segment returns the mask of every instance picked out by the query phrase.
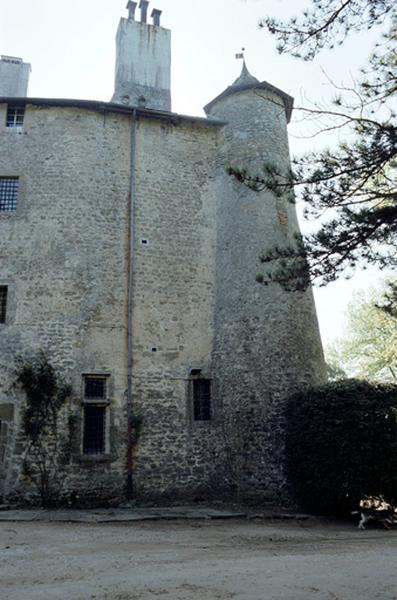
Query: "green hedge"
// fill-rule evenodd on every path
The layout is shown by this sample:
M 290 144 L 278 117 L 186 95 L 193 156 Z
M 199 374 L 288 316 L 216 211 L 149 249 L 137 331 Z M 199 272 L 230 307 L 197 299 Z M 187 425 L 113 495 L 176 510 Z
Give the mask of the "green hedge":
M 330 383 L 295 395 L 288 400 L 286 412 L 287 421 L 286 434 L 286 463 L 288 480 L 301 506 L 312 511 L 333 514 L 342 514 L 358 506 L 360 500 L 370 497 L 382 498 L 391 505 L 397 505 L 397 386 L 372 384 L 354 379 Z

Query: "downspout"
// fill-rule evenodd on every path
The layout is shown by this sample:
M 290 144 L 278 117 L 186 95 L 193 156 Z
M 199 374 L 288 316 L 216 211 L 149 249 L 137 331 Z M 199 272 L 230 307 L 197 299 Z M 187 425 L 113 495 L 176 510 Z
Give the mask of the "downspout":
M 136 167 L 136 149 L 137 127 L 137 110 L 133 107 L 131 129 L 131 156 L 130 167 L 131 171 L 130 178 L 129 213 L 129 247 L 128 270 L 128 289 L 127 312 L 127 474 L 126 491 L 127 499 L 132 499 L 133 493 L 133 454 L 132 431 L 132 417 L 133 413 L 132 388 L 133 360 L 133 317 L 132 313 L 133 301 L 133 290 L 135 239 L 134 233 L 135 219 Z

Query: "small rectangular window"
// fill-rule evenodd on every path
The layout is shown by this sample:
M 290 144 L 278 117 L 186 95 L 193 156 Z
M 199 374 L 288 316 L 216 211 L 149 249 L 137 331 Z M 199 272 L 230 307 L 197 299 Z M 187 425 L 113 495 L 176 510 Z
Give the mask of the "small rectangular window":
M 83 450 L 84 454 L 92 455 L 105 453 L 106 425 L 106 406 L 90 405 L 89 404 L 84 406 L 84 423 L 83 446 Z
M 19 184 L 19 180 L 18 177 L 0 177 L 0 212 L 4 212 L 15 211 L 17 206 L 17 200 Z
M 86 455 L 92 455 L 105 454 L 107 445 L 107 429 L 106 425 L 108 412 L 108 402 L 107 395 L 108 377 L 104 375 L 93 375 L 83 375 L 83 415 L 84 419 L 83 434 L 83 453 Z
M 7 423 L 0 420 L 0 464 L 4 462 L 5 455 L 7 443 L 7 433 L 8 425 Z
M 23 125 L 25 110 L 25 105 L 8 105 L 7 108 L 6 123 L 6 127 L 13 128 L 21 128 Z
M 8 286 L 0 286 L 0 323 L 5 323 L 6 321 L 7 304 Z
M 85 377 L 84 382 L 84 398 L 88 400 L 106 400 L 106 377 Z
M 206 421 L 211 420 L 211 384 L 210 380 L 206 379 L 199 378 L 197 379 L 193 379 L 193 413 L 195 421 Z

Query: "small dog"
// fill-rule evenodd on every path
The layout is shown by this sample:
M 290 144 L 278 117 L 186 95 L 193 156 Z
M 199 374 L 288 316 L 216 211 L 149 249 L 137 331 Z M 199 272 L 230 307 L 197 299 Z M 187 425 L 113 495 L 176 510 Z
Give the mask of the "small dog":
M 396 516 L 393 510 L 389 509 L 385 509 L 379 510 L 367 508 L 360 508 L 360 509 L 351 513 L 352 515 L 359 514 L 360 516 L 360 520 L 358 526 L 359 529 L 365 529 L 365 524 L 372 520 L 379 523 L 382 523 L 384 527 L 388 529 L 396 523 Z

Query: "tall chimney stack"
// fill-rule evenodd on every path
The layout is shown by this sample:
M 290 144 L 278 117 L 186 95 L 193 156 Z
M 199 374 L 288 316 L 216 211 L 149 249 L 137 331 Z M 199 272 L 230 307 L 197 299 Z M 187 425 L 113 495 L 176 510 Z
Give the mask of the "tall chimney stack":
M 31 65 L 23 62 L 22 58 L 7 56 L 1 56 L 0 63 L 0 97 L 26 97 L 27 93 L 30 73 L 31 69 Z
M 129 12 L 128 19 L 122 17 L 118 28 L 116 40 L 116 58 L 115 91 L 111 101 L 131 106 L 166 111 L 171 111 L 171 72 L 171 31 L 160 26 L 161 11 L 154 8 L 152 12 L 153 24 L 147 24 L 148 0 L 140 0 L 139 5 L 141 12 L 141 22 L 135 20 L 135 10 L 138 2 L 128 1 L 127 8 Z

